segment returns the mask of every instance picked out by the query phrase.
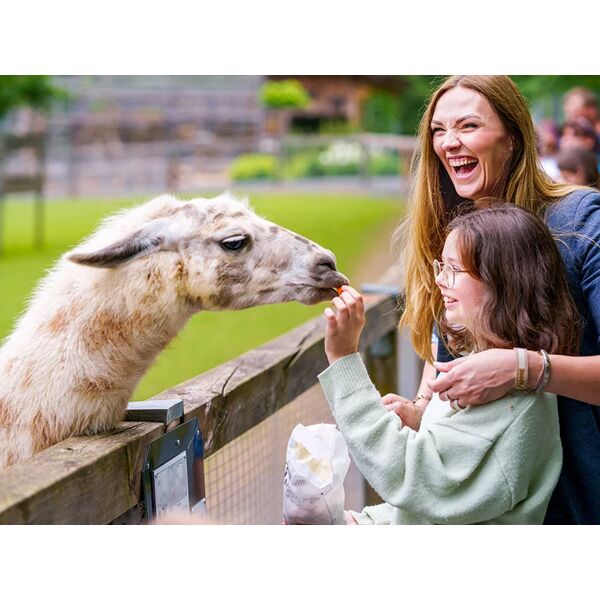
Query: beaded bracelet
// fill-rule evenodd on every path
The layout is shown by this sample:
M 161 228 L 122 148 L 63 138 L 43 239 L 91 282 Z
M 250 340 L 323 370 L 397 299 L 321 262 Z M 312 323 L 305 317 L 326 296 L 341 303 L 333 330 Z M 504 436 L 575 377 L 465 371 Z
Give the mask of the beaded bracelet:
M 415 398 L 413 402 L 415 402 L 421 399 L 429 401 L 431 401 L 432 397 L 427 395 L 423 393 L 419 393 Z

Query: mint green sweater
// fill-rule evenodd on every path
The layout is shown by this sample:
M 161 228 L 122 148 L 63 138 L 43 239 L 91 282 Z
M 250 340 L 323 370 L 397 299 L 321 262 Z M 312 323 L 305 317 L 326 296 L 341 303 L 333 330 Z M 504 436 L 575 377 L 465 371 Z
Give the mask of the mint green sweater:
M 423 424 L 418 432 L 402 425 L 396 414 L 383 409 L 380 395 L 371 381 L 359 354 L 353 354 L 337 361 L 318 376 L 339 428 L 361 473 L 385 502 L 352 514 L 360 524 L 468 524 L 472 523 L 521 524 L 542 523 L 551 494 L 560 474 L 562 459 L 556 397 L 550 394 L 531 394 L 511 395 L 485 405 L 455 411 L 450 409 L 433 423 Z

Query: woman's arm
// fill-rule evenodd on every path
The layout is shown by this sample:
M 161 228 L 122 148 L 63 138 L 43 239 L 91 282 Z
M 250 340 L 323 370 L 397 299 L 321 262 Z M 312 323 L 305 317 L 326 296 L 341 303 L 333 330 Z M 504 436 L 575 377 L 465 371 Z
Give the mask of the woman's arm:
M 431 390 L 439 393 L 442 400 L 459 399 L 462 406 L 484 404 L 502 397 L 515 386 L 516 355 L 513 349 L 493 349 L 457 359 L 448 363 L 433 363 L 441 373 L 437 378 L 427 382 Z M 562 395 L 595 405 L 600 405 L 600 356 L 576 356 L 550 355 L 551 375 L 545 390 L 558 395 Z M 543 359 L 537 352 L 528 351 L 529 378 L 528 383 L 529 388 L 535 387 L 543 366 Z
M 434 379 L 436 375 L 436 368 L 426 361 L 423 368 L 422 378 L 414 401 L 408 400 L 396 394 L 386 394 L 382 399 L 383 404 L 387 410 L 392 410 L 399 416 L 403 423 L 412 429 L 418 432 L 423 414 L 431 399 L 432 393 L 428 383 L 430 379 Z M 433 356 L 437 356 L 437 343 L 432 343 L 432 352 Z

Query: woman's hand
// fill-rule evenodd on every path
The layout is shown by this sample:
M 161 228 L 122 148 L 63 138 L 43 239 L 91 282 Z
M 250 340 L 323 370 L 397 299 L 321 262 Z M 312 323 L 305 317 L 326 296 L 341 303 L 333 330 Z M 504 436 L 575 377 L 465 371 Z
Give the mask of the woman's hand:
M 437 379 L 428 380 L 428 385 L 432 392 L 438 392 L 441 399 L 445 401 L 451 401 L 456 400 L 461 407 L 485 404 L 505 396 L 514 386 L 516 363 L 516 358 L 513 350 L 505 349 L 491 349 L 460 358 L 450 362 L 444 363 L 434 362 L 436 369 L 441 372 Z
M 400 418 L 403 424 L 418 432 L 420 427 L 422 416 L 429 402 L 428 398 L 420 397 L 414 402 L 398 395 L 390 393 L 382 397 L 382 402 L 386 410 L 393 410 Z
M 365 316 L 364 301 L 362 297 L 356 290 L 349 286 L 342 286 L 342 294 L 331 301 L 336 310 L 336 313 L 330 308 L 325 309 L 325 314 L 327 325 L 325 340 L 325 351 L 330 364 L 343 357 L 357 352 L 360 335 L 365 323 Z

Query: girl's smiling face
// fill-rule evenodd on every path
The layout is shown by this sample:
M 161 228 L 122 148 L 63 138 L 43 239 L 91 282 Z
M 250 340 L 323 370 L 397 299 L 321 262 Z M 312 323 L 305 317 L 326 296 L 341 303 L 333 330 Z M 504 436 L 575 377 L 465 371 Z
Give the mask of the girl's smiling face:
M 451 283 L 443 272 L 434 279 L 442 294 L 446 313 L 446 322 L 457 325 L 462 325 L 475 335 L 474 329 L 484 298 L 485 284 L 466 271 L 461 259 L 458 232 L 454 230 L 447 236 L 442 255 L 442 262 L 454 270 L 454 285 L 450 287 Z
M 496 195 L 500 192 L 499 185 L 504 177 L 512 151 L 512 141 L 504 125 L 486 98 L 474 90 L 459 86 L 446 91 L 437 102 L 430 125 L 432 133 L 433 149 L 451 178 L 457 193 L 462 197 L 475 200 Z

